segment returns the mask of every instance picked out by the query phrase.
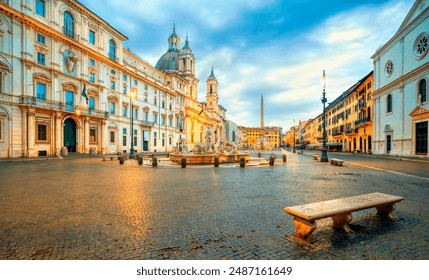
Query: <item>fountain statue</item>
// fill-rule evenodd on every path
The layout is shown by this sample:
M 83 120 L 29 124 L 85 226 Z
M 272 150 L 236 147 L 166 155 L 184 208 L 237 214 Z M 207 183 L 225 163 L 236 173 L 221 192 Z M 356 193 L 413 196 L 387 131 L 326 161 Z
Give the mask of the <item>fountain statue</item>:
M 208 126 L 205 133 L 205 143 L 197 143 L 194 148 L 191 155 L 187 150 L 187 144 L 182 144 L 184 153 L 175 153 L 170 155 L 170 160 L 178 164 L 182 164 L 182 158 L 186 158 L 186 163 L 190 165 L 209 164 L 214 164 L 214 158 L 217 157 L 220 163 L 239 163 L 241 157 L 244 157 L 245 161 L 250 161 L 250 154 L 239 154 L 237 148 L 238 150 L 238 143 L 234 143 L 233 146 L 232 152 L 228 153 L 226 152 L 224 140 L 222 138 L 219 143 L 212 144 L 212 132 L 211 127 Z

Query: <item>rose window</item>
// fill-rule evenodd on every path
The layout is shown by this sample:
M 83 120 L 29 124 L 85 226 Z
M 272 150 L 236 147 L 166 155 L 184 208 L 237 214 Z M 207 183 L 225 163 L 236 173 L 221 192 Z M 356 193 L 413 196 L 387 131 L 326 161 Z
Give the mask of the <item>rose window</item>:
M 392 61 L 389 60 L 386 64 L 385 69 L 385 70 L 389 77 L 393 72 L 393 65 Z
M 429 44 L 429 39 L 428 34 L 424 32 L 425 33 L 420 34 L 417 38 L 414 45 L 414 49 L 415 55 L 419 58 L 423 58 L 426 54 L 428 52 Z

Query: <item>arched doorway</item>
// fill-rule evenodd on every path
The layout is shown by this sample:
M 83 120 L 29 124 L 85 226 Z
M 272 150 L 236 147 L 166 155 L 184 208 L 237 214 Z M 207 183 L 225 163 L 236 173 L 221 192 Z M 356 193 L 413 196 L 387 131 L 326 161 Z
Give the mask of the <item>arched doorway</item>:
M 356 139 L 354 136 L 353 141 L 353 151 L 357 150 L 356 149 Z
M 69 118 L 64 121 L 64 139 L 63 143 L 66 148 L 67 146 L 68 152 L 76 152 L 76 124 L 74 120 L 70 118 Z
M 362 153 L 363 151 L 363 142 L 362 137 L 360 137 L 359 142 L 359 149 Z

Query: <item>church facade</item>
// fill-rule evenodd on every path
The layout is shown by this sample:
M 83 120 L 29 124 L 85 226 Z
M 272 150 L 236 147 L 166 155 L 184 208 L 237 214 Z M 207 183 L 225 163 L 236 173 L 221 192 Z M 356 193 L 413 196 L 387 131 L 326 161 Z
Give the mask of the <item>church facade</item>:
M 396 33 L 392 38 L 376 51 L 372 57 L 374 66 L 374 131 L 373 154 L 380 154 L 398 156 L 429 157 L 428 152 L 429 145 L 428 140 L 429 107 L 428 98 L 429 66 L 429 0 L 417 0 L 414 4 Z
M 206 101 L 198 101 L 198 80 L 195 74 L 195 57 L 190 48 L 188 37 L 184 47 L 180 49 L 180 40 L 174 29 L 169 39 L 169 49 L 154 67 L 122 46 L 128 38 L 84 6 L 75 0 L 50 1 L 30 0 L 25 6 L 15 1 L 0 1 L 0 157 L 33 157 L 47 155 L 59 155 L 65 149 L 70 152 L 107 154 L 129 152 L 132 143 L 136 152 L 170 152 L 178 150 L 181 144 L 186 144 L 190 147 L 204 139 L 204 131 L 209 127 L 214 131 L 212 144 L 225 139 L 225 109 L 218 104 L 218 84 L 212 69 L 207 82 Z M 177 59 L 175 64 L 171 64 L 171 57 Z

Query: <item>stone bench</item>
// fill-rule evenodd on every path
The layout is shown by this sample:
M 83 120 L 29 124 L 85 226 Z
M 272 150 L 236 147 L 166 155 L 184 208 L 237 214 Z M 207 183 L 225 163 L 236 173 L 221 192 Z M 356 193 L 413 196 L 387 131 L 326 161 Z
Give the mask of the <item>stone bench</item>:
M 313 159 L 316 160 L 320 161 L 320 156 L 318 155 L 313 155 Z
M 330 162 L 332 165 L 343 166 L 344 162 L 344 160 L 336 159 L 332 158 L 331 157 Z
M 350 232 L 349 223 L 352 219 L 352 212 L 371 208 L 375 207 L 377 210 L 377 215 L 384 219 L 391 219 L 395 218 L 391 212 L 396 208 L 395 203 L 403 200 L 403 197 L 380 193 L 371 193 L 367 194 L 343 198 L 284 208 L 284 211 L 290 215 L 294 216 L 293 221 L 296 231 L 294 236 L 309 242 L 312 234 L 317 227 L 316 220 L 332 217 L 333 223 L 333 227 L 336 228 L 342 229 L 347 232 Z

